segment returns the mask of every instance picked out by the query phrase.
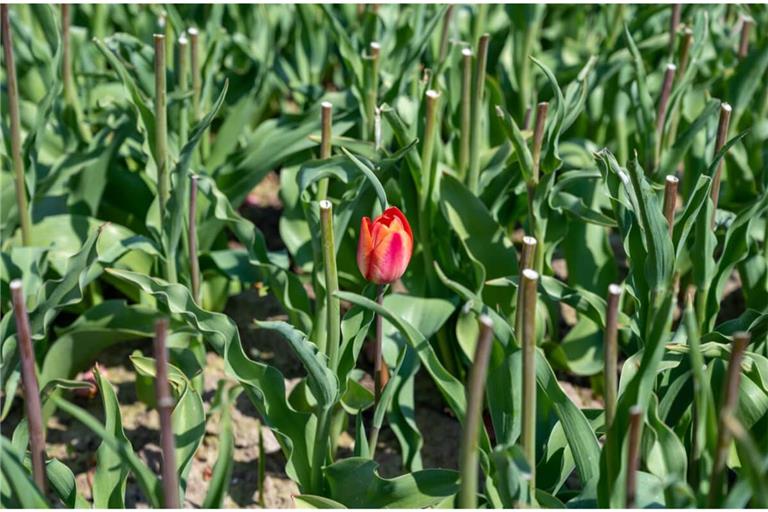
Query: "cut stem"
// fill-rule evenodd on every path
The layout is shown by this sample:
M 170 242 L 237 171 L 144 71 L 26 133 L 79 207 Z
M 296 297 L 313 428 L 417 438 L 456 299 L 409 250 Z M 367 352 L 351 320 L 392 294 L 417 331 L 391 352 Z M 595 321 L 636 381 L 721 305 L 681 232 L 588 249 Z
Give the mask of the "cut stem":
M 675 175 L 667 175 L 665 179 L 665 184 L 663 206 L 663 213 L 668 225 L 669 235 L 672 237 L 674 226 L 674 220 L 676 205 L 679 180 Z
M 471 121 L 472 67 L 472 60 L 473 54 L 471 48 L 464 48 L 461 53 L 462 55 L 462 80 L 461 91 L 462 99 L 460 107 L 459 160 L 458 169 L 463 182 L 468 172 L 471 132 Z
M 192 112 L 194 122 L 199 122 L 201 115 L 201 107 L 200 103 L 202 87 L 202 81 L 200 61 L 199 40 L 199 33 L 197 29 L 193 27 L 188 29 L 190 53 L 190 59 L 192 83 Z
M 479 38 L 477 56 L 474 88 L 472 99 L 471 119 L 469 164 L 468 187 L 473 194 L 478 194 L 480 166 L 480 149 L 482 117 L 486 70 L 488 50 L 490 35 L 486 33 Z
M 729 103 L 721 103 L 715 150 L 715 155 L 722 149 L 725 144 L 727 137 L 732 109 Z M 717 165 L 713 178 L 711 193 L 711 197 L 713 205 L 711 224 L 714 227 L 715 220 L 720 188 L 722 170 L 725 162 L 725 155 L 723 155 Z
M 188 139 L 189 127 L 189 121 L 187 100 L 185 97 L 188 90 L 189 68 L 188 39 L 184 33 L 178 39 L 178 64 L 177 68 L 178 86 L 179 93 L 182 95 L 179 106 L 179 137 L 180 141 L 179 148 L 180 150 L 186 143 Z
M 691 287 L 686 295 L 686 301 L 683 316 L 683 320 L 686 331 L 689 348 L 690 362 L 692 370 L 693 396 L 693 410 L 692 445 L 690 467 L 691 481 L 700 481 L 701 461 L 706 444 L 707 395 L 708 391 L 706 384 L 705 364 L 700 348 L 700 336 L 693 304 L 695 295 L 695 288 Z
M 332 138 L 332 103 L 325 101 L 321 105 L 321 132 L 320 159 L 324 160 L 330 158 L 332 146 L 331 142 Z M 328 178 L 323 178 L 318 185 L 318 200 L 321 201 L 327 199 L 328 185 Z
M 161 34 L 154 34 L 155 62 L 155 128 L 155 159 L 157 167 L 157 176 L 161 224 L 164 215 L 170 187 L 170 180 L 167 167 L 167 118 L 166 63 L 166 45 L 165 36 Z
M 613 423 L 616 411 L 618 383 L 618 319 L 619 301 L 622 290 L 618 284 L 611 284 L 608 288 L 608 293 L 606 311 L 606 325 L 604 337 L 604 371 L 605 389 L 604 393 L 605 403 L 605 419 L 606 431 L 608 431 Z
M 154 348 L 156 364 L 156 376 L 155 383 L 158 415 L 159 413 L 162 460 L 162 472 L 163 504 L 165 508 L 177 509 L 180 505 L 179 498 L 179 483 L 176 469 L 175 442 L 172 421 L 172 412 L 175 404 L 171 395 L 168 374 L 168 354 L 166 344 L 168 322 L 165 318 L 155 322 L 155 333 Z
M 447 54 L 450 30 L 452 16 L 453 14 L 454 5 L 449 5 L 444 15 L 439 50 L 439 63 L 442 63 L 445 59 Z
M 370 51 L 368 58 L 368 69 L 365 100 L 366 113 L 365 126 L 365 137 L 369 140 L 374 140 L 375 135 L 374 130 L 374 113 L 378 98 L 378 81 L 381 45 L 377 42 L 371 42 L 369 47 Z
M 745 352 L 750 339 L 749 333 L 743 332 L 738 332 L 733 335 L 733 341 L 722 397 L 719 420 L 717 444 L 715 448 L 714 458 L 709 496 L 709 507 L 714 508 L 721 505 L 720 500 L 722 491 L 725 468 L 732 439 L 731 433 L 725 424 L 726 418 L 734 414 L 738 404 L 738 394 L 742 371 L 741 364 Z
M 740 36 L 740 40 L 738 54 L 739 58 L 743 59 L 747 56 L 749 49 L 749 40 L 750 30 L 753 23 L 753 18 L 746 16 L 742 16 L 742 26 Z
M 10 284 L 10 288 L 17 331 L 17 335 L 21 364 L 20 363 L 26 413 L 28 422 L 30 450 L 33 476 L 35 483 L 42 494 L 46 495 L 45 444 L 45 434 L 41 409 L 40 391 L 36 373 L 35 353 L 32 345 L 31 332 L 23 289 L 21 280 L 15 279 Z
M 541 154 L 543 143 L 544 131 L 548 110 L 548 102 L 541 102 L 537 105 L 536 120 L 535 118 L 532 152 L 532 175 L 533 173 L 532 179 L 535 185 L 539 183 Z
M 674 4 L 672 7 L 672 12 L 670 20 L 669 39 L 669 53 L 671 56 L 674 52 L 676 40 L 676 37 L 681 18 L 681 4 Z
M 0 8 L 0 29 L 2 33 L 2 40 L 6 72 L 8 105 L 10 124 L 11 154 L 14 172 L 16 199 L 21 232 L 22 245 L 26 246 L 31 244 L 31 224 L 25 179 L 25 170 L 22 155 L 22 142 L 19 109 L 19 93 L 12 44 L 12 38 L 9 19 L 9 4 L 2 4 Z
M 521 272 L 526 269 L 533 268 L 537 243 L 536 237 L 528 236 L 524 236 L 522 240 L 522 247 L 519 265 L 519 271 Z M 515 332 L 519 343 L 522 343 L 523 315 L 524 310 L 523 305 L 522 278 L 521 276 L 519 283 L 516 302 L 515 321 Z
M 338 353 L 340 342 L 340 301 L 335 295 L 339 288 L 336 260 L 333 225 L 332 203 L 326 199 L 319 202 L 320 210 L 320 217 L 323 257 L 323 262 L 326 292 L 327 332 L 327 340 L 326 345 L 330 368 L 335 373 L 338 363 Z
M 481 424 L 487 373 L 493 337 L 493 323 L 489 316 L 483 314 L 480 318 L 480 330 L 474 356 L 467 383 L 467 406 L 459 458 L 460 483 L 459 502 L 459 508 L 472 509 L 477 508 L 478 462 L 478 441 Z
M 626 485 L 626 508 L 636 508 L 636 490 L 637 472 L 639 469 L 639 457 L 642 423 L 642 409 L 637 405 L 631 407 L 629 414 L 628 454 L 627 462 Z
M 535 270 L 527 269 L 522 271 L 521 287 L 523 295 L 522 362 L 522 431 L 521 435 L 523 450 L 530 468 L 529 497 L 531 504 L 535 503 L 536 475 L 536 373 L 535 359 L 536 341 L 536 293 L 539 274 Z
M 73 81 L 72 70 L 70 31 L 70 5 L 65 3 L 61 5 L 61 28 L 62 32 L 61 53 L 62 78 L 65 101 L 71 105 L 75 94 L 75 89 Z
M 672 63 L 667 63 L 657 110 L 656 139 L 656 146 L 657 150 L 656 157 L 656 161 L 659 162 L 663 140 L 663 135 L 669 101 L 672 88 L 677 69 L 676 65 Z
M 196 207 L 197 199 L 198 181 L 196 176 L 191 176 L 188 219 L 188 234 L 189 254 L 190 272 L 191 288 L 193 299 L 200 306 L 200 274 L 197 247 L 196 216 Z

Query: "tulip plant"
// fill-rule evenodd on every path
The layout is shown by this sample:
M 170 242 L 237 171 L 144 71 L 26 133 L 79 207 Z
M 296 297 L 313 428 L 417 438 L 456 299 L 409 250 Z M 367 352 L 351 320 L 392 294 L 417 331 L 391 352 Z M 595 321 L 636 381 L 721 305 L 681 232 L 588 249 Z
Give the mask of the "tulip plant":
M 0 152 L 0 503 L 5 508 L 231 507 L 237 492 L 236 464 L 244 464 L 257 482 L 259 506 L 290 502 L 302 508 L 768 507 L 768 87 L 768 10 L 762 5 L 82 5 L 24 5 L 0 6 L 3 146 Z M 142 426 L 159 448 L 159 458 L 145 457 L 125 414 L 131 404 L 157 420 Z M 61 428 L 77 433 L 76 450 L 89 450 L 85 470 L 52 448 Z M 244 414 L 258 418 L 258 459 L 241 462 Z M 275 315 L 248 309 L 248 323 L 235 322 L 234 305 L 243 298 L 274 305 Z M 272 496 L 266 483 L 266 468 L 296 485 L 290 497 Z M 196 470 L 211 431 L 218 439 L 205 472 Z M 280 455 L 267 466 L 264 433 L 272 433 Z M 456 426 L 457 437 L 442 439 L 427 421 Z M 450 458 L 434 468 L 431 449 L 447 445 Z M 125 367 L 131 381 L 117 386 L 110 367 Z M 278 185 L 268 208 L 260 198 L 269 183 Z M 379 466 L 387 454 L 397 454 L 397 468 Z M 227 378 L 211 372 L 218 361 Z

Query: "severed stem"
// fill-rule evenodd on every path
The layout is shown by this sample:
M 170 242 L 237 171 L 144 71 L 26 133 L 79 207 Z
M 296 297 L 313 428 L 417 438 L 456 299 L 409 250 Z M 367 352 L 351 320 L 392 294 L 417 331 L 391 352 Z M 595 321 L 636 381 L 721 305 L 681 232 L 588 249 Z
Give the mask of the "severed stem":
M 196 211 L 198 184 L 198 180 L 196 176 L 192 176 L 190 190 L 188 220 L 188 234 L 189 254 L 191 285 L 191 289 L 194 301 L 200 306 L 200 277 L 199 262 L 197 250 Z
M 535 361 L 536 339 L 536 292 L 539 275 L 535 270 L 526 269 L 522 271 L 521 287 L 523 295 L 522 362 L 522 431 L 521 435 L 523 450 L 530 468 L 529 495 L 532 504 L 535 500 L 536 478 L 536 460 L 535 456 L 536 450 L 535 428 L 536 424 L 536 370 Z
M 479 38 L 474 86 L 472 100 L 470 139 L 469 164 L 468 187 L 472 193 L 477 194 L 479 185 L 481 125 L 482 120 L 483 100 L 485 88 L 485 80 L 488 50 L 490 35 L 486 33 Z
M 729 103 L 723 103 L 721 104 L 715 149 L 715 155 L 722 149 L 725 144 L 727 137 L 732 109 Z M 711 224 L 714 228 L 715 216 L 718 203 L 722 171 L 725 159 L 725 154 L 718 163 L 713 179 L 711 191 L 711 197 L 713 205 Z
M 323 263 L 326 292 L 327 332 L 326 345 L 330 368 L 335 373 L 338 363 L 338 354 L 340 342 L 340 301 L 335 295 L 339 288 L 336 260 L 333 225 L 332 203 L 326 199 L 319 202 L 320 210 L 320 220 L 322 241 Z
M 30 327 L 21 279 L 15 279 L 10 284 L 10 288 L 16 325 L 21 364 L 21 372 L 28 425 L 33 478 L 40 492 L 45 496 L 46 490 L 45 447 L 45 435 L 42 416 L 39 386 L 36 373 L 35 353 L 32 344 Z
M 467 406 L 459 457 L 459 470 L 461 475 L 459 497 L 459 508 L 477 509 L 478 459 L 478 440 L 481 423 L 487 372 L 493 337 L 493 324 L 491 318 L 483 314 L 480 318 L 480 331 L 477 341 L 473 363 L 470 369 L 467 385 Z
M 720 505 L 719 501 L 722 490 L 725 467 L 732 439 L 732 435 L 725 423 L 727 418 L 735 413 L 738 402 L 738 394 L 742 371 L 741 364 L 745 352 L 750 339 L 749 333 L 743 332 L 738 332 L 733 335 L 733 341 L 723 392 L 719 420 L 717 444 L 715 450 L 709 497 L 709 506 L 713 508 Z
M 192 112 L 194 121 L 197 122 L 201 119 L 201 99 L 202 83 L 200 59 L 199 40 L 199 33 L 197 28 L 188 28 L 190 55 L 190 61 L 192 84 Z
M 189 58 L 188 49 L 189 41 L 184 33 L 178 39 L 178 64 L 177 68 L 178 84 L 179 92 L 185 96 L 188 90 L 189 70 Z M 179 148 L 183 147 L 186 143 L 188 139 L 189 127 L 189 117 L 187 107 L 187 98 L 182 98 L 179 108 L 179 137 L 180 141 Z
M 154 348 L 156 364 L 156 378 L 155 382 L 158 414 L 159 412 L 162 461 L 162 471 L 163 503 L 165 508 L 179 509 L 179 489 L 178 476 L 176 471 L 175 442 L 172 421 L 172 412 L 175 404 L 170 392 L 168 376 L 168 354 L 166 344 L 168 322 L 165 318 L 155 322 L 155 333 Z
M 535 119 L 533 140 L 532 153 L 533 166 L 532 169 L 533 177 L 532 177 L 534 185 L 538 184 L 540 171 L 540 161 L 543 142 L 544 131 L 548 110 L 548 102 L 540 102 L 537 106 L 536 119 Z
M 661 93 L 657 110 L 656 136 L 658 152 L 656 156 L 657 161 L 659 160 L 661 145 L 662 147 L 663 132 L 667 114 L 668 105 L 673 84 L 677 69 L 676 65 L 668 62 L 664 76 Z
M 740 35 L 740 41 L 739 45 L 738 56 L 743 59 L 747 56 L 749 48 L 749 41 L 750 29 L 754 22 L 752 18 L 745 15 L 742 19 L 742 27 Z
M 680 23 L 681 17 L 681 4 L 674 4 L 672 7 L 672 12 L 670 20 L 669 39 L 669 55 L 673 54 L 675 46 L 676 40 L 677 31 Z
M 618 335 L 618 319 L 619 301 L 622 290 L 618 284 L 611 284 L 608 288 L 608 293 L 606 311 L 606 325 L 604 337 L 604 348 L 605 354 L 604 358 L 605 400 L 605 423 L 607 431 L 613 423 L 615 416 L 617 399 L 618 381 L 618 345 L 617 341 Z
M 519 269 L 521 273 L 526 269 L 533 268 L 537 243 L 536 237 L 528 236 L 524 236 L 522 242 L 522 249 L 519 264 Z M 520 340 L 522 340 L 523 310 L 522 276 L 521 278 L 517 294 L 515 318 L 515 331 Z
M 458 164 L 460 176 L 464 178 L 468 170 L 471 132 L 471 114 L 472 62 L 473 52 L 469 47 L 462 49 L 462 77 L 461 94 L 462 99 L 460 107 L 460 131 L 459 164 Z
M 634 405 L 629 412 L 628 456 L 627 463 L 626 486 L 626 508 L 635 508 L 636 504 L 636 489 L 637 473 L 639 469 L 639 457 L 642 423 L 642 410 L 638 405 Z
M 667 220 L 670 237 L 672 236 L 674 225 L 674 219 L 679 181 L 677 177 L 673 175 L 667 175 L 665 179 L 665 183 L 663 209 L 664 218 Z
M 9 19 L 9 7 L 6 3 L 0 6 L 0 29 L 2 33 L 2 40 L 6 72 L 8 104 L 10 123 L 11 154 L 14 172 L 16 199 L 20 225 L 22 244 L 27 247 L 31 242 L 31 224 L 25 179 L 25 169 L 22 154 L 22 141 L 19 108 L 19 94 L 12 42 L 12 37 Z

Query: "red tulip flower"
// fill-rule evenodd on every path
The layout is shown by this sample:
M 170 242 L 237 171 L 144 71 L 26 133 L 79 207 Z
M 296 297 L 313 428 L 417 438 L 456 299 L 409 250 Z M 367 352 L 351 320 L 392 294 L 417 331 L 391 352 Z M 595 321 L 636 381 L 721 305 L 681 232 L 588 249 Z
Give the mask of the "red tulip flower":
M 379 284 L 384 284 L 394 282 L 402 276 L 406 269 L 411 257 L 413 248 L 413 235 L 409 224 L 403 213 L 396 207 L 389 207 L 378 217 L 372 223 L 369 217 L 363 217 L 362 222 L 357 254 L 357 263 L 360 271 L 366 280 Z

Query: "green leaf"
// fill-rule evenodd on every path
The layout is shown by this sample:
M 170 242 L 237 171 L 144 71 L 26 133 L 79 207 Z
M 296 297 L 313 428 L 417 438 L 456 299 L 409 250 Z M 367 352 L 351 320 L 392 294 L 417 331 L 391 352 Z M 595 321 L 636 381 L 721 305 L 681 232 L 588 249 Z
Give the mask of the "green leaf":
M 49 508 L 44 496 L 40 492 L 30 477 L 29 472 L 10 443 L 5 436 L 0 436 L 0 453 L 2 457 L 3 463 L 0 467 L 2 478 L 2 505 L 5 509 L 18 507 L 36 509 L 45 509 Z
M 390 479 L 381 478 L 376 471 L 378 464 L 368 459 L 351 457 L 327 466 L 324 470 L 329 485 L 331 499 L 349 508 L 422 508 L 434 506 L 447 497 L 454 495 L 458 490 L 458 473 L 451 470 L 434 469 L 418 471 Z

